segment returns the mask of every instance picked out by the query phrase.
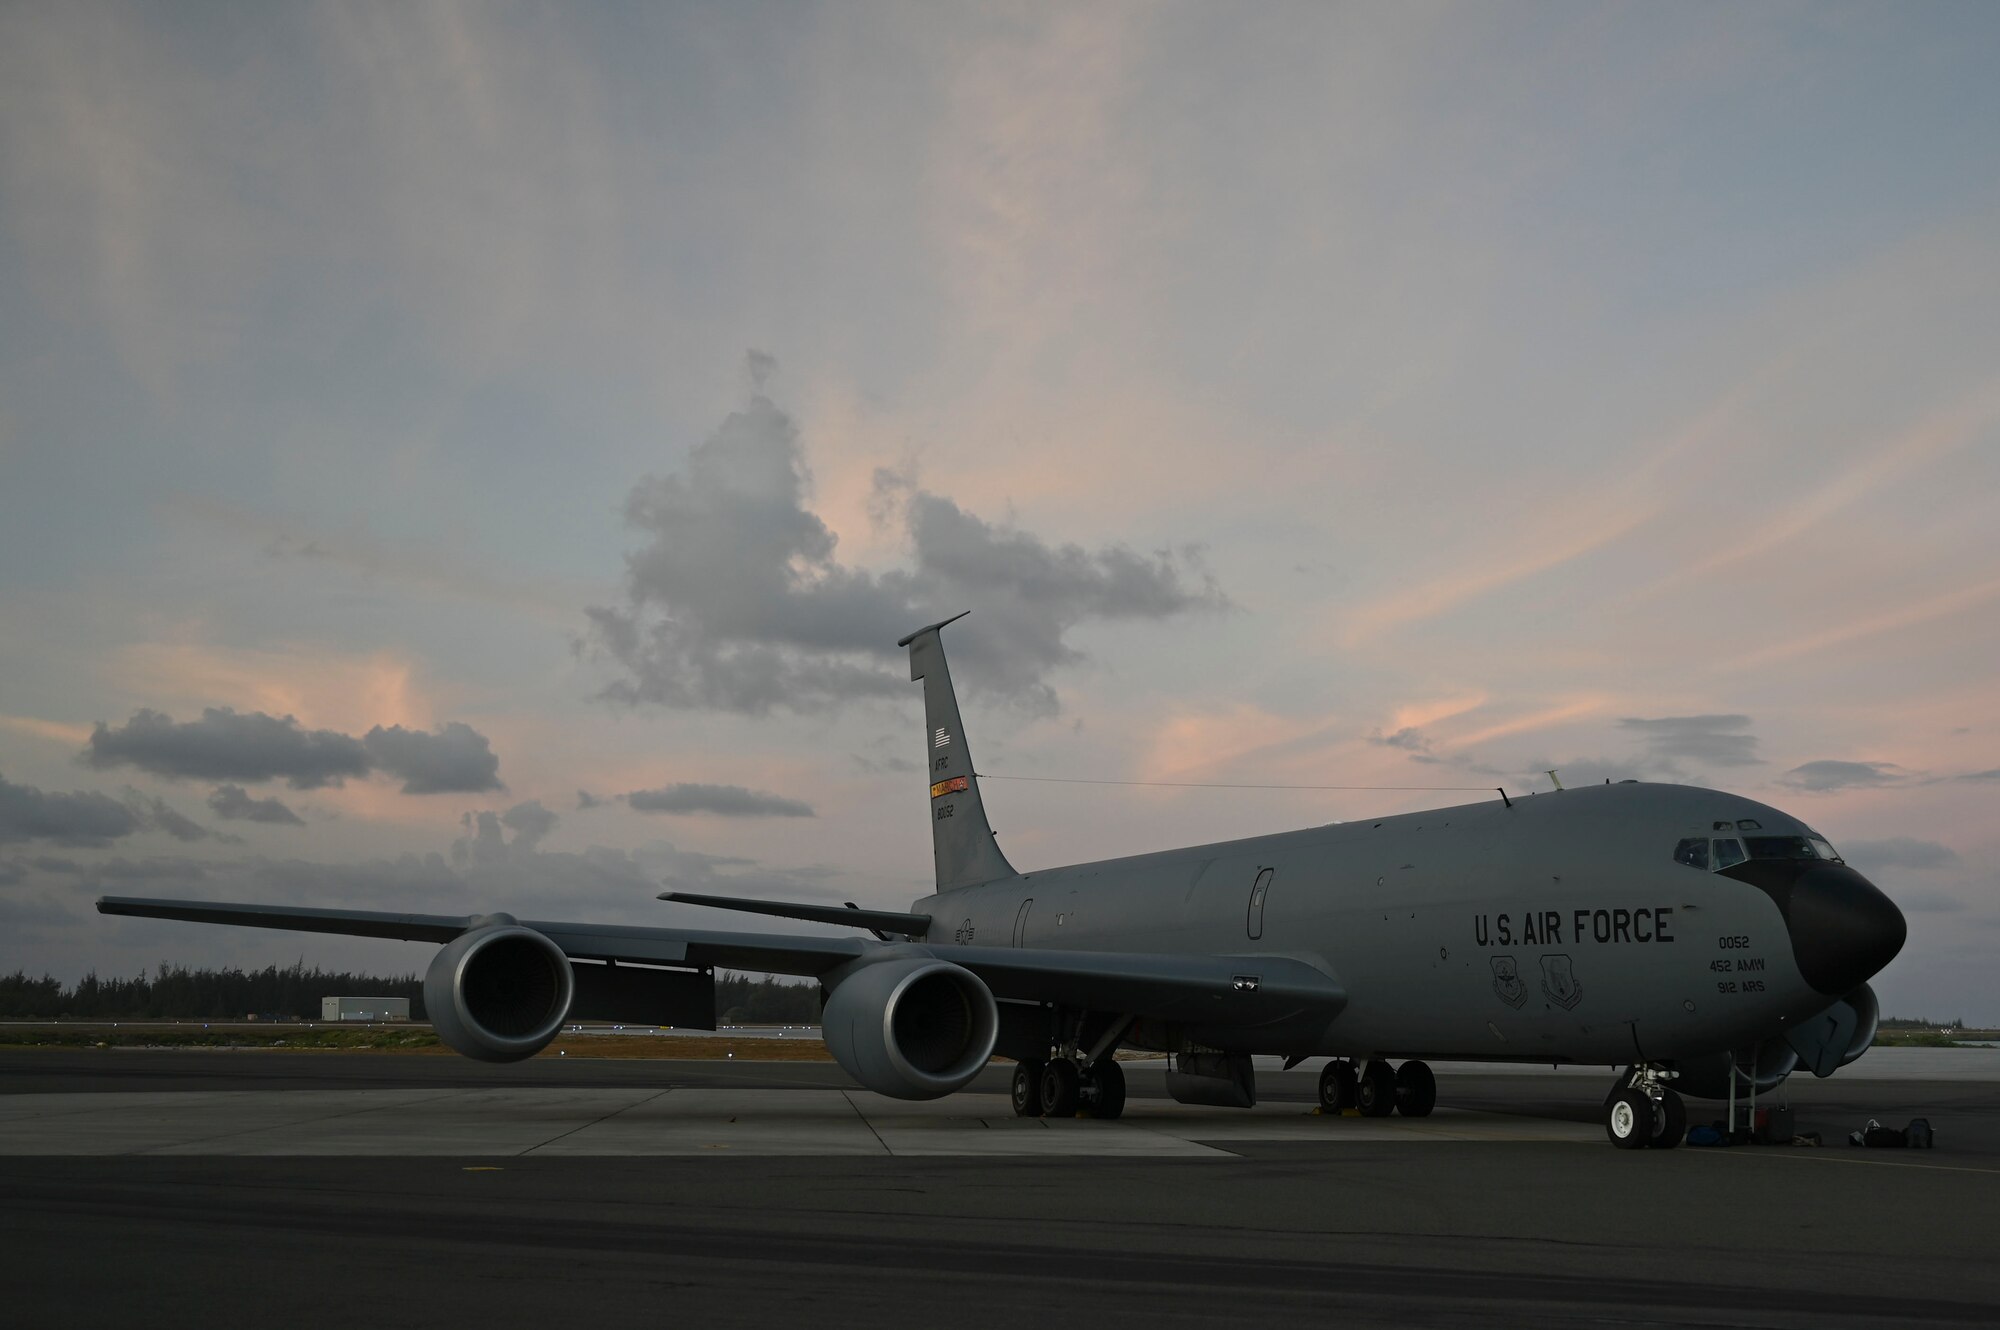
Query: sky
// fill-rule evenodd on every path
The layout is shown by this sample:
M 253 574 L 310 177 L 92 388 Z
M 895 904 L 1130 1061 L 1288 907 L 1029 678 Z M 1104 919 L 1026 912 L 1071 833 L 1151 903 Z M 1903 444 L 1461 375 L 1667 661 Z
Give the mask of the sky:
M 1710 785 L 1776 804 L 1815 825 L 1905 908 L 1910 943 L 1876 983 L 1886 1013 L 2000 1022 L 2000 139 L 2000 10 L 1985 4 L 818 5 L 116 4 L 0 5 L 0 972 L 130 974 L 162 963 L 422 968 L 423 947 L 95 916 L 100 893 L 713 926 L 709 913 L 652 899 L 664 887 L 903 907 L 929 889 L 920 702 L 896 638 L 963 609 L 946 640 L 982 771 L 1149 785 L 989 782 L 986 803 L 1011 861 L 1024 870 L 1539 789 L 1626 777 Z

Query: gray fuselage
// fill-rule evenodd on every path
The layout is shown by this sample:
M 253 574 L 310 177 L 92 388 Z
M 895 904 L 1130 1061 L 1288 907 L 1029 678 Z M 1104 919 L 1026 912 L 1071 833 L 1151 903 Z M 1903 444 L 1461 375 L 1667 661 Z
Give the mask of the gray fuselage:
M 1110 952 L 1191 953 L 1297 958 L 1337 978 L 1349 997 L 1313 1048 L 1265 1046 L 1247 1030 L 1229 1051 L 1373 1057 L 1608 1063 L 1674 1059 L 1754 1044 L 1822 1011 L 1841 995 L 1816 989 L 1801 970 L 1788 917 L 1770 890 L 1674 860 L 1676 844 L 1749 822 L 1774 835 L 1810 835 L 1798 818 L 1740 796 L 1688 786 L 1624 783 L 1478 803 L 1028 873 L 925 897 L 912 908 L 937 920 L 930 942 Z

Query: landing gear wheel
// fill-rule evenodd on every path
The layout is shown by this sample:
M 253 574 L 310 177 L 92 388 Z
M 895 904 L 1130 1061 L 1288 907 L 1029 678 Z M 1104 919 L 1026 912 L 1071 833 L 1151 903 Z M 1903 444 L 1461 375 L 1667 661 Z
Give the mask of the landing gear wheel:
M 1119 1064 L 1107 1057 L 1093 1065 L 1088 1077 L 1094 1093 L 1088 1105 L 1090 1116 L 1102 1120 L 1115 1120 L 1122 1116 L 1126 1099 L 1125 1077 Z
M 1417 1118 L 1428 1117 L 1435 1107 L 1437 1095 L 1435 1077 L 1425 1062 L 1413 1060 L 1402 1064 L 1396 1073 L 1394 1100 L 1396 1107 L 1403 1116 Z
M 1618 1090 L 1609 1100 L 1606 1117 L 1607 1134 L 1614 1145 L 1622 1149 L 1645 1148 L 1657 1133 L 1657 1118 L 1653 1101 L 1641 1090 L 1627 1088 Z
M 1388 1062 L 1373 1060 L 1366 1065 L 1359 1078 L 1356 1094 L 1356 1106 L 1363 1117 L 1385 1117 L 1394 1111 L 1396 1099 L 1396 1077 Z
M 1356 1105 L 1357 1075 L 1351 1063 L 1343 1061 L 1331 1061 L 1323 1068 L 1319 1083 L 1319 1101 L 1322 1111 L 1327 1114 L 1337 1114 Z
M 1046 1063 L 1036 1060 L 1028 1060 L 1016 1063 L 1011 1086 L 1011 1098 L 1014 1115 L 1020 1117 L 1038 1117 L 1042 1116 L 1041 1097 L 1041 1083 Z
M 1685 1134 L 1687 1122 L 1687 1115 L 1684 1102 L 1678 1094 L 1670 1090 L 1665 1092 L 1662 1099 L 1656 1106 L 1656 1131 L 1647 1144 L 1649 1148 L 1670 1149 L 1680 1144 Z
M 1052 1118 L 1072 1118 L 1078 1111 L 1080 1078 L 1076 1063 L 1066 1058 L 1059 1058 L 1049 1062 L 1043 1071 L 1040 1083 L 1040 1101 L 1042 1116 Z

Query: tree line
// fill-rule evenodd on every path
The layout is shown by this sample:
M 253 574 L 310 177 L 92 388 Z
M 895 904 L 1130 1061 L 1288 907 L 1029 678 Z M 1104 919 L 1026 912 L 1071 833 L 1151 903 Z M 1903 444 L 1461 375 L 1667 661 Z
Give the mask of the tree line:
M 756 980 L 744 974 L 717 974 L 716 987 L 716 1009 L 719 1023 L 726 1025 L 817 1025 L 820 1018 L 819 985 L 808 982 L 785 982 L 766 976 Z
M 162 963 L 153 975 L 106 979 L 92 972 L 71 987 L 48 975 L 32 980 L 21 970 L 0 977 L 0 1020 L 241 1020 L 245 1019 L 316 1020 L 327 996 L 384 996 L 408 998 L 413 1020 L 425 1019 L 421 977 L 414 974 L 386 977 L 305 967 L 302 961 L 287 967 L 272 965 L 259 970 L 195 968 Z M 724 1024 L 816 1024 L 819 1018 L 818 985 L 724 973 L 716 977 L 716 1011 Z
M 414 1019 L 422 1019 L 422 980 L 414 974 L 384 978 L 345 971 L 324 970 L 298 962 L 286 967 L 271 965 L 259 970 L 195 968 L 162 963 L 154 974 L 122 978 L 100 978 L 94 971 L 70 988 L 48 975 L 32 980 L 21 971 L 0 978 L 0 1019 L 157 1019 L 319 1019 L 321 999 L 328 996 L 388 996 L 409 998 Z

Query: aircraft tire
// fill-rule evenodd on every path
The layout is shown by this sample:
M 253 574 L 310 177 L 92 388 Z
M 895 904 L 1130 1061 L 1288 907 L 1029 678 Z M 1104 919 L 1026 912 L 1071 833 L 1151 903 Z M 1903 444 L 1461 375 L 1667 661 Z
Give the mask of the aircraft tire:
M 1614 1146 L 1623 1149 L 1637 1149 L 1646 1147 L 1657 1132 L 1654 1102 L 1641 1090 L 1628 1088 L 1619 1090 L 1610 1099 L 1606 1114 L 1606 1133 Z
M 1647 1142 L 1648 1148 L 1663 1149 L 1673 1149 L 1683 1141 L 1687 1124 L 1687 1114 L 1684 1101 L 1677 1093 L 1668 1090 L 1656 1108 L 1657 1124 L 1655 1133 Z
M 1363 1117 L 1386 1117 L 1394 1111 L 1396 1104 L 1396 1077 L 1388 1062 L 1373 1059 L 1361 1072 L 1356 1091 L 1356 1106 Z
M 1329 1061 L 1322 1071 L 1319 1083 L 1319 1101 L 1322 1111 L 1327 1114 L 1338 1114 L 1356 1105 L 1357 1076 L 1352 1064 L 1341 1060 Z
M 1076 1063 L 1064 1057 L 1050 1060 L 1043 1071 L 1040 1083 L 1040 1101 L 1042 1116 L 1050 1118 L 1070 1118 L 1076 1115 L 1079 1105 L 1079 1073 Z
M 1107 1056 L 1092 1066 L 1089 1079 L 1094 1089 L 1094 1096 L 1089 1106 L 1090 1117 L 1108 1121 L 1121 1118 L 1126 1102 L 1126 1083 L 1122 1068 L 1111 1057 Z
M 1437 1089 L 1434 1075 L 1426 1063 L 1418 1060 L 1404 1062 L 1397 1070 L 1394 1100 L 1397 1108 L 1403 1116 L 1416 1118 L 1429 1117 L 1436 1106 Z
M 1041 1081 L 1046 1064 L 1038 1060 L 1028 1060 L 1016 1063 L 1011 1086 L 1011 1098 L 1014 1115 L 1020 1117 L 1042 1117 L 1041 1098 Z

